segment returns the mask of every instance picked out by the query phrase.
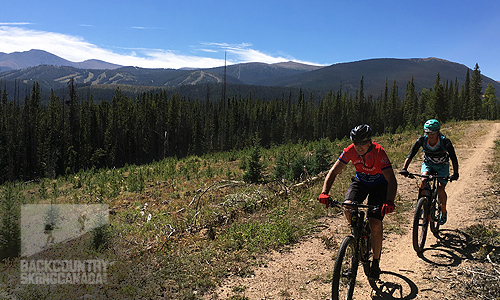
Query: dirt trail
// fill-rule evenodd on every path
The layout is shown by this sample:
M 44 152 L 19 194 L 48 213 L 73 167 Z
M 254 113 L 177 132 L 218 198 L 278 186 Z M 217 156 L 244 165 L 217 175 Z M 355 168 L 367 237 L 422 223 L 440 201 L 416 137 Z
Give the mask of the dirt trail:
M 458 144 L 454 142 L 460 166 L 460 180 L 448 184 L 448 222 L 441 229 L 441 240 L 437 239 L 429 232 L 423 254 L 419 258 L 412 248 L 411 231 L 412 208 L 403 224 L 405 234 L 401 235 L 393 233 L 385 234 L 381 264 L 382 274 L 378 289 L 373 290 L 364 276 L 359 279 L 360 284 L 355 290 L 362 293 L 355 299 L 454 299 L 453 278 L 467 261 L 466 255 L 461 251 L 466 242 L 464 237 L 456 230 L 478 222 L 474 204 L 483 193 L 489 189 L 490 183 L 488 177 L 487 166 L 491 161 L 494 140 L 499 139 L 500 123 L 486 123 L 482 125 L 472 125 L 465 137 Z M 253 276 L 246 278 L 231 276 L 224 285 L 216 289 L 207 299 L 226 299 L 234 295 L 239 295 L 252 299 L 331 299 L 331 285 L 330 280 L 338 244 L 348 231 L 344 218 L 324 218 L 325 229 L 313 236 L 308 237 L 288 251 L 270 253 L 267 259 L 267 264 L 256 269 Z M 398 176 L 398 192 L 404 200 L 414 199 L 416 195 L 416 181 Z M 409 169 L 413 172 L 419 172 L 421 163 L 414 159 Z M 479 139 L 476 134 L 486 130 L 486 134 Z M 336 247 L 327 247 L 330 241 Z

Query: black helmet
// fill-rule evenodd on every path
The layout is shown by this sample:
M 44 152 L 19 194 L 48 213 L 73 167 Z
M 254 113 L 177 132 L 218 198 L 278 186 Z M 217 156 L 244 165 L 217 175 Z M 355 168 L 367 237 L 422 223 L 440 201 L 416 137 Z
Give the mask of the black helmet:
M 369 125 L 363 124 L 364 125 L 359 125 L 352 129 L 350 133 L 350 139 L 355 143 L 363 143 L 371 140 L 372 133 L 372 129 Z

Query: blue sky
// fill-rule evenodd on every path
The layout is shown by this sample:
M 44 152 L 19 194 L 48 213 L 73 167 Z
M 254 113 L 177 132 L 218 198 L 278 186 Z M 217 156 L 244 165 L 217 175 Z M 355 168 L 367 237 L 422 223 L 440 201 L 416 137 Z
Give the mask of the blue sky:
M 75 62 L 91 59 L 98 59 L 118 64 L 152 68 L 212 67 L 223 65 L 226 52 L 228 64 L 247 62 L 272 63 L 290 61 L 319 65 L 328 65 L 374 58 L 415 58 L 436 57 L 463 64 L 473 69 L 477 62 L 483 75 L 500 81 L 500 0 L 455 1 L 445 0 L 420 1 L 388 0 L 271 1 L 208 0 L 144 1 L 108 1 L 3 0 L 0 19 L 0 52 L 9 53 L 34 49 L 42 49 Z

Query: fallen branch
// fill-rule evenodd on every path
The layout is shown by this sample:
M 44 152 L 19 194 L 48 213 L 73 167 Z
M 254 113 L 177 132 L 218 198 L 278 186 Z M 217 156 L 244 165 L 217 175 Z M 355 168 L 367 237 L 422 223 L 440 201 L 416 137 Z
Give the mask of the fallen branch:
M 163 250 L 170 237 L 176 232 L 175 228 L 173 228 L 170 224 L 166 224 L 170 227 L 171 231 L 169 235 L 164 239 L 164 242 L 160 248 L 160 251 Z
M 324 171 L 317 174 L 317 175 L 307 179 L 299 183 L 291 185 L 290 187 L 285 187 L 285 190 L 278 193 L 278 195 L 287 194 L 293 189 L 298 188 L 300 188 L 306 186 L 319 180 L 324 180 L 324 178 L 328 172 L 329 171 Z M 282 184 L 284 183 L 277 181 Z
M 485 273 L 476 271 L 469 269 L 465 268 L 461 268 L 464 270 L 473 274 L 474 274 L 490 277 L 497 279 L 495 280 L 500 280 L 500 277 L 499 277 Z
M 493 262 L 490 257 L 490 254 L 487 255 L 487 260 L 492 264 L 493 268 L 493 269 L 496 273 L 500 275 L 500 270 L 499 272 L 496 268 L 495 270 L 495 266 L 500 266 L 497 264 L 493 263 Z
M 189 207 L 194 203 L 197 198 L 198 198 L 198 200 L 207 192 L 213 187 L 221 183 L 230 183 L 219 187 L 220 188 L 224 188 L 231 185 L 241 184 L 244 183 L 240 181 L 224 180 L 220 180 L 222 181 L 215 182 L 205 189 L 200 195 L 196 194 L 195 195 L 191 201 L 188 206 Z M 199 201 L 197 201 L 196 204 L 196 209 L 197 211 Z M 201 190 L 200 188 L 197 192 Z

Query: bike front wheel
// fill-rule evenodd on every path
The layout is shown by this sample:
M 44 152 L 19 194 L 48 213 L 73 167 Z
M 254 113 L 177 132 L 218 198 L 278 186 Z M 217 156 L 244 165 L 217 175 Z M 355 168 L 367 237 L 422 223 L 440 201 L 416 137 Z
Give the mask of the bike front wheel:
M 434 235 L 434 236 L 438 237 L 439 233 L 440 223 L 439 216 L 440 218 L 441 209 L 440 205 L 437 199 L 435 199 L 437 198 L 433 199 L 430 208 L 430 227 L 431 231 Z
M 332 286 L 332 300 L 347 299 L 345 300 L 352 299 L 355 285 L 358 266 L 358 259 L 355 246 L 356 242 L 354 236 L 345 237 L 340 246 L 336 259 L 334 267 Z
M 428 204 L 429 199 L 426 197 L 421 197 L 417 202 L 417 204 L 414 215 L 413 226 L 413 247 L 416 252 L 420 253 L 423 251 L 426 239 L 428 226 L 430 217 L 429 215 Z

